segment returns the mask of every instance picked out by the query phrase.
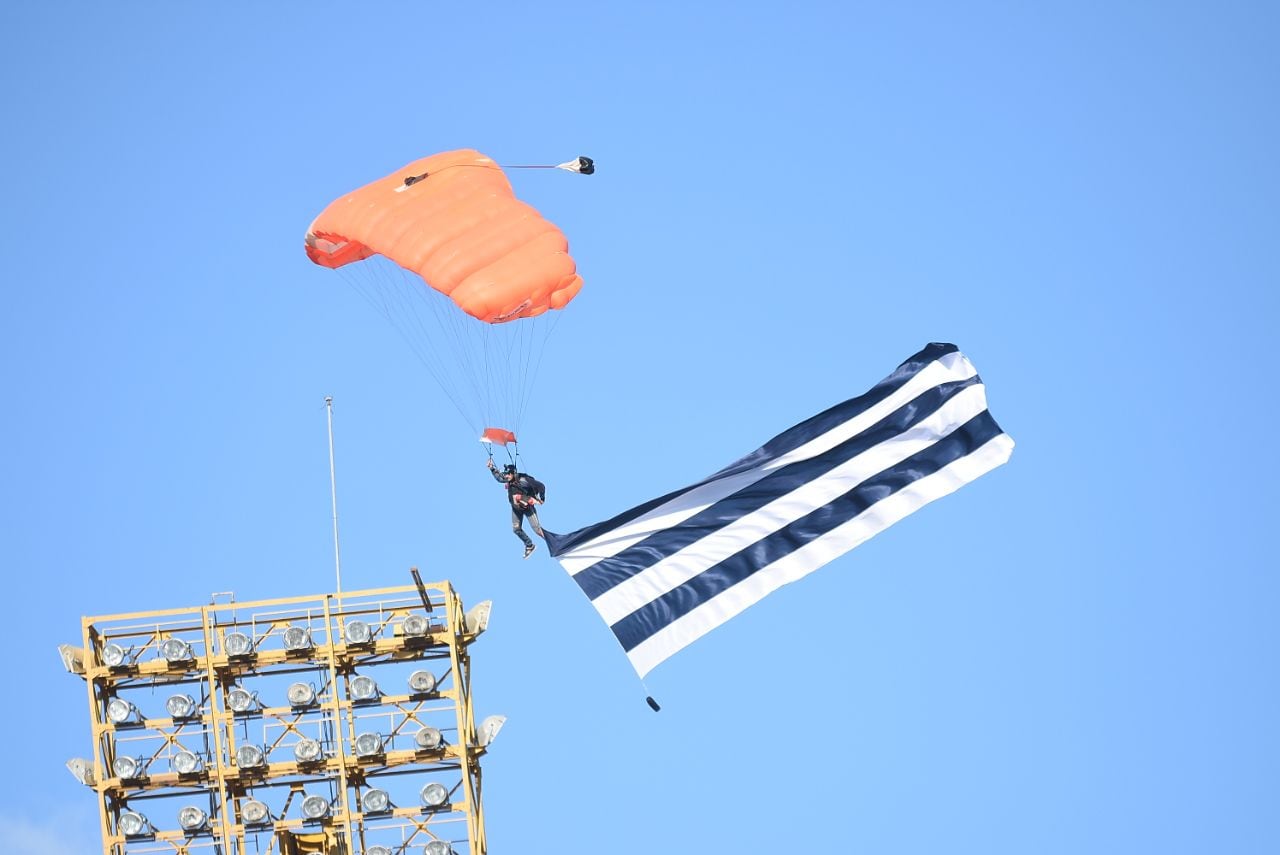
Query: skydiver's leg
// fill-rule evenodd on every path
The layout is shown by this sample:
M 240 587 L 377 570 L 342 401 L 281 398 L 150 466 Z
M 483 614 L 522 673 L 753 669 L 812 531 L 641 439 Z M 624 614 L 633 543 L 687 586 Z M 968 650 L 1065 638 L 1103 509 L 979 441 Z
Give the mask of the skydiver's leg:
M 522 525 L 522 516 L 521 512 L 513 507 L 512 512 L 512 528 L 514 533 L 528 549 L 533 546 L 533 542 L 525 532 Z
M 545 539 L 545 535 L 535 508 L 531 507 L 527 512 L 528 520 L 529 518 L 533 531 L 540 537 Z

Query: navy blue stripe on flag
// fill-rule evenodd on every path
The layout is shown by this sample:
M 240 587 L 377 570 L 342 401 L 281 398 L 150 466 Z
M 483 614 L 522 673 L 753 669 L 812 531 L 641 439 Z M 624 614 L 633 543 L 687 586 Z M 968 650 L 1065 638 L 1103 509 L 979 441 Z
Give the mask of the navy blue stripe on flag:
M 713 481 L 762 466 L 849 420 L 889 397 L 928 365 L 949 354 L 959 352 L 953 343 L 931 343 L 899 365 L 896 370 L 864 394 L 841 403 L 796 425 L 770 440 L 761 447 L 699 482 L 644 503 L 621 513 L 606 521 L 566 534 L 545 531 L 545 539 L 552 555 L 557 557 L 585 543 L 637 519 L 650 511 L 683 494 Z
M 597 562 L 573 577 L 589 598 L 593 599 L 638 573 L 733 521 L 824 475 L 841 464 L 901 434 L 934 413 L 959 393 L 982 382 L 976 375 L 965 380 L 949 382 L 931 388 L 860 433 L 811 458 L 802 459 L 781 468 L 672 527 L 658 531 L 615 555 Z M 819 435 L 849 419 L 845 418 L 818 430 Z
M 751 545 L 642 607 L 612 625 L 611 629 L 625 650 L 629 651 L 658 631 L 751 575 L 860 514 L 897 491 L 969 454 L 1002 433 L 989 411 L 985 411 L 947 436 L 898 464 L 866 480 L 843 495 Z

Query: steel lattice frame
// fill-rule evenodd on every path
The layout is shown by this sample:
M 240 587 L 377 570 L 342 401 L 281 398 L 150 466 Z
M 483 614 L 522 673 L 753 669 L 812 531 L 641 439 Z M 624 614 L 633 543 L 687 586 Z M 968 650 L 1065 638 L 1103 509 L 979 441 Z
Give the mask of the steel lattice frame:
M 362 591 L 82 618 L 82 650 L 75 651 L 76 671 L 86 679 L 93 745 L 91 773 L 83 776 L 98 796 L 104 855 L 152 852 L 225 855 L 377 852 L 382 845 L 394 854 L 421 851 L 434 840 L 433 851 L 486 855 L 479 761 L 501 717 L 477 729 L 472 708 L 469 647 L 487 623 L 488 602 L 467 613 L 449 582 Z M 419 680 L 436 684 L 426 692 L 392 688 L 395 673 L 412 668 Z M 177 694 L 195 702 L 193 716 L 177 719 L 168 714 L 165 697 Z M 293 706 L 282 688 L 287 680 L 314 690 L 315 702 Z M 438 782 L 449 792 L 441 806 L 426 806 L 415 787 Z M 233 632 L 247 634 L 253 645 L 248 655 L 227 655 L 224 640 Z M 317 794 L 331 805 L 322 817 L 309 819 L 300 812 L 304 798 Z M 183 807 L 196 807 L 208 819 L 199 828 L 183 830 L 176 816 Z M 386 810 L 362 812 L 364 796 L 380 788 L 391 800 Z M 264 753 L 261 767 L 240 767 L 237 752 L 252 744 Z M 310 645 L 287 651 L 282 639 L 290 626 L 304 629 Z M 200 759 L 200 770 L 183 775 L 173 767 L 174 758 L 186 751 Z M 357 675 L 375 679 L 375 696 L 362 700 L 350 692 Z M 145 817 L 143 834 L 127 835 L 119 823 L 126 812 Z M 117 759 L 136 757 L 142 769 L 127 779 L 116 774 Z M 243 811 L 252 800 L 269 812 L 265 823 L 247 823 Z M 294 756 L 306 739 L 320 744 L 320 755 L 305 763 Z M 381 749 L 357 757 L 356 738 L 360 736 Z M 370 628 L 370 640 L 355 644 L 357 620 Z M 230 708 L 233 690 L 241 707 L 247 691 L 252 702 L 243 713 Z M 108 706 L 117 698 L 113 711 L 129 710 L 123 721 L 111 721 Z M 125 655 L 113 668 L 103 652 Z M 170 644 L 171 659 L 162 654 L 170 638 L 186 644 Z

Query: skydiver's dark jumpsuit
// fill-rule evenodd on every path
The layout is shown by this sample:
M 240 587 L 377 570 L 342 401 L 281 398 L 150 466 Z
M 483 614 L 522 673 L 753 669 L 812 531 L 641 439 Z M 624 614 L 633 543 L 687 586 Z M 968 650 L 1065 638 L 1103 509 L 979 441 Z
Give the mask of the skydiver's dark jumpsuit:
M 534 504 L 528 501 L 529 497 L 541 502 L 545 501 L 545 487 L 541 482 L 525 473 L 517 472 L 512 481 L 507 481 L 501 471 L 491 467 L 490 472 L 496 480 L 506 486 L 508 497 L 512 510 L 512 527 L 515 534 L 524 544 L 529 551 L 535 545 L 523 529 L 523 519 L 527 516 L 535 533 L 540 537 L 545 537 Z

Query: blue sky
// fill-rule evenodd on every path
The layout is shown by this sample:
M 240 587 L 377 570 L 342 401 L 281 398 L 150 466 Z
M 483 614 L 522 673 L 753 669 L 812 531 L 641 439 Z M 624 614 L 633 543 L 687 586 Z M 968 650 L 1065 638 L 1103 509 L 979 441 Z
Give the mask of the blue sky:
M 492 628 L 475 650 L 477 710 L 510 716 L 484 768 L 490 850 L 629 853 L 745 850 L 992 853 L 1276 852 L 1280 783 L 1279 588 L 1267 525 L 1274 513 L 1272 334 L 1278 314 L 1280 12 L 1267 3 L 674 4 L 609 7 L 318 2 L 305 4 L 15 4 L 0 35 L 5 171 L 0 507 L 17 668 L 0 719 L 11 736 L 0 835 L 11 853 L 94 851 L 94 801 L 61 766 L 90 747 L 82 684 L 60 671 L 53 646 L 76 638 L 80 615 L 201 604 L 213 590 L 255 599 L 331 590 L 333 569 L 324 396 L 334 396 L 344 581 L 348 588 L 406 583 L 408 566 L 495 605 Z M 1010 463 L 753 608 L 658 668 L 646 682 L 665 708 L 656 716 L 610 632 L 545 550 L 523 563 L 480 447 L 410 350 L 341 278 L 306 261 L 301 236 L 329 200 L 422 155 L 471 146 L 509 164 L 596 158 L 597 175 L 514 174 L 515 189 L 567 232 L 586 286 L 552 336 L 522 435 L 526 466 L 550 486 L 544 524 L 566 532 L 704 476 L 810 414 L 863 391 L 929 341 L 955 341 L 983 373 L 993 414 L 1019 443 Z

